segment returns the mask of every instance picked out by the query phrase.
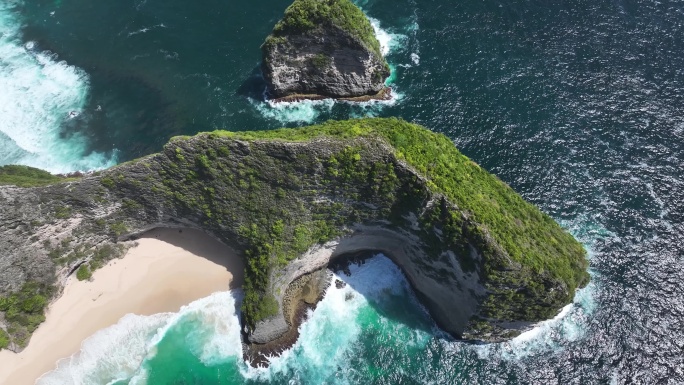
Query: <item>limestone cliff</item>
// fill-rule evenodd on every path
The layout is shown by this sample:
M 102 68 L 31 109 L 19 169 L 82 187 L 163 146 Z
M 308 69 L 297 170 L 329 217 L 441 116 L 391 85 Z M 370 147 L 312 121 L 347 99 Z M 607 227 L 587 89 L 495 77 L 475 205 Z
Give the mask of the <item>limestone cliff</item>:
M 306 98 L 329 97 L 336 98 L 381 97 L 386 94 L 384 82 L 390 73 L 389 68 L 380 51 L 380 47 L 370 23 L 361 10 L 348 0 L 297 0 L 287 9 L 283 18 L 274 28 L 272 33 L 262 46 L 263 57 L 262 70 L 271 96 L 275 98 Z
M 397 119 L 362 119 L 294 129 L 237 133 L 224 131 L 174 138 L 158 153 L 83 178 L 62 180 L 36 180 L 37 187 L 0 186 L 0 329 L 8 330 L 14 349 L 19 349 L 41 319 L 46 300 L 58 293 L 64 277 L 77 271 L 86 274 L 121 254 L 134 236 L 156 227 L 188 227 L 201 229 L 237 249 L 246 260 L 242 317 L 249 342 L 259 344 L 275 340 L 294 326 L 289 315 L 297 289 L 309 297 L 321 284 L 320 271 L 341 254 L 369 249 L 385 252 L 402 269 L 433 318 L 442 328 L 457 337 L 493 341 L 508 338 L 555 314 L 572 299 L 575 289 L 588 283 L 584 248 L 555 222 L 516 194 L 506 185 L 461 154 L 446 137 Z M 0 169 L 0 184 L 22 179 L 4 178 Z M 30 185 L 31 178 L 19 184 Z

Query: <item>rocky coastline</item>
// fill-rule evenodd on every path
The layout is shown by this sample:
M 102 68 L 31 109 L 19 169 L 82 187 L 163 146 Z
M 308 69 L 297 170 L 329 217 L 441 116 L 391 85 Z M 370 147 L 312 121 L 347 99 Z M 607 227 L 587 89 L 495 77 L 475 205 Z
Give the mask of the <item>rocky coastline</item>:
M 245 261 L 244 297 L 241 313 L 247 356 L 256 363 L 264 352 L 277 352 L 297 339 L 297 326 L 308 307 L 314 306 L 326 290 L 325 270 L 341 257 L 370 250 L 383 252 L 398 265 L 437 324 L 454 337 L 490 342 L 508 339 L 553 316 L 572 299 L 575 290 L 588 282 L 584 248 L 556 223 L 520 197 L 505 184 L 459 153 L 447 137 L 396 119 L 361 119 L 307 127 L 270 131 L 205 133 L 171 140 L 161 152 L 99 172 L 76 178 L 53 177 L 34 169 L 0 170 L 0 263 L 0 327 L 15 350 L 21 350 L 42 318 L 46 303 L 60 294 L 66 276 L 91 272 L 124 253 L 131 240 L 153 228 L 196 228 L 232 247 Z M 26 187 L 2 185 L 20 183 Z
M 360 103 L 374 101 L 387 101 L 392 99 L 392 88 L 388 87 L 385 87 L 376 94 L 351 97 L 342 97 L 336 98 L 336 100 L 348 102 Z M 313 100 L 311 101 L 331 99 L 330 96 L 314 94 L 295 94 L 268 100 L 272 104 L 298 102 L 308 100 Z

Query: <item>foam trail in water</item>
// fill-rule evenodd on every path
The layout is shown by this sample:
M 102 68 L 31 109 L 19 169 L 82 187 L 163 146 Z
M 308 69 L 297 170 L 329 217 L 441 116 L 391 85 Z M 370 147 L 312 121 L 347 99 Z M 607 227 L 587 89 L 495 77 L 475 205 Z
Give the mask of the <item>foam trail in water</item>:
M 330 112 L 335 102 L 331 99 L 323 100 L 307 100 L 296 102 L 288 102 L 278 103 L 258 101 L 250 99 L 250 103 L 265 117 L 279 121 L 281 124 L 296 123 L 304 124 L 313 122 L 319 117 L 321 113 Z
M 80 352 L 59 362 L 57 369 L 44 375 L 39 381 L 37 385 L 68 385 L 75 384 L 104 385 L 130 379 L 130 384 L 145 385 L 147 376 L 142 366 L 145 361 L 155 357 L 156 347 L 170 329 L 183 322 L 193 322 L 193 331 L 186 339 L 190 345 L 191 350 L 206 364 L 213 364 L 227 357 L 241 356 L 240 329 L 236 313 L 236 305 L 241 297 L 241 291 L 215 293 L 185 306 L 177 313 L 165 313 L 149 316 L 126 315 L 115 325 L 97 332 L 83 343 Z
M 149 342 L 172 317 L 171 312 L 152 316 L 146 316 L 126 315 L 114 326 L 101 330 L 83 342 L 80 352 L 71 357 L 63 359 L 58 363 L 57 369 L 44 375 L 37 383 L 38 385 L 107 384 L 114 380 L 127 379 L 137 371 L 148 353 Z
M 87 139 L 79 134 L 63 135 L 61 131 L 64 125 L 69 123 L 69 119 L 78 119 L 86 104 L 89 86 L 88 76 L 84 71 L 57 59 L 55 55 L 35 50 L 35 44 L 31 42 L 22 45 L 20 33 L 21 25 L 14 10 L 21 2 L 0 2 L 0 163 L 1 164 L 23 164 L 42 168 L 52 172 L 64 172 L 99 169 L 115 164 L 114 156 L 108 157 L 100 153 L 87 153 Z

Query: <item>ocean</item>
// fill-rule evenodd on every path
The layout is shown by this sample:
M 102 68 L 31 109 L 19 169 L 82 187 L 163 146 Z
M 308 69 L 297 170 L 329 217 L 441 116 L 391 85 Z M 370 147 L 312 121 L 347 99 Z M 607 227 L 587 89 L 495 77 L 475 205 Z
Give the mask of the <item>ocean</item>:
M 250 368 L 241 361 L 238 319 L 239 291 L 218 293 L 190 304 L 179 312 L 146 317 L 130 315 L 84 342 L 82 355 L 61 361 L 59 369 L 43 377 L 42 384 L 401 384 L 682 384 L 684 375 L 684 1 L 621 0 L 600 2 L 578 0 L 449 2 L 444 0 L 357 0 L 372 21 L 393 72 L 387 82 L 394 90 L 393 100 L 356 105 L 327 101 L 272 105 L 263 101 L 264 84 L 259 74 L 260 46 L 290 0 L 252 2 L 153 0 L 88 1 L 84 0 L 0 0 L 0 164 L 21 163 L 59 173 L 100 169 L 156 151 L 172 136 L 216 129 L 257 130 L 363 116 L 398 116 L 449 136 L 464 153 L 496 175 L 567 228 L 588 250 L 592 282 L 555 318 L 507 343 L 475 345 L 452 340 L 438 329 L 414 297 L 401 272 L 382 254 L 353 269 L 344 289 L 333 287 L 303 326 L 298 344 L 263 369 Z

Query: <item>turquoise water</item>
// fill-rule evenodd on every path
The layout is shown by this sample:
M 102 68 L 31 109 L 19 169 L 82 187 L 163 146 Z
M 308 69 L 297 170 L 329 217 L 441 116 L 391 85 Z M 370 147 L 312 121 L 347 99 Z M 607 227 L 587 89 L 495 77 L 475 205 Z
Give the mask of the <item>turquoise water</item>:
M 347 287 L 360 293 L 348 302 L 334 289 L 303 328 L 299 344 L 265 370 L 248 369 L 239 360 L 235 306 L 240 293 L 223 293 L 204 299 L 177 314 L 127 318 L 90 339 L 80 357 L 63 361 L 63 368 L 43 383 L 66 384 L 273 383 L 431 384 L 683 384 L 684 314 L 684 117 L 684 2 L 639 0 L 593 1 L 529 1 L 361 0 L 357 2 L 373 20 L 393 71 L 389 83 L 397 96 L 389 103 L 356 105 L 328 101 L 273 106 L 262 100 L 264 84 L 259 74 L 260 45 L 290 0 L 250 2 L 157 0 L 69 1 L 0 0 L 0 164 L 22 163 L 60 172 L 98 169 L 159 150 L 171 136 L 221 128 L 232 130 L 265 129 L 360 116 L 398 116 L 449 136 L 462 151 L 502 179 L 576 235 L 589 250 L 593 283 L 578 293 L 573 304 L 554 320 L 506 344 L 471 345 L 444 338 L 408 293 L 403 279 L 387 266 L 374 270 L 373 278 Z
M 310 311 L 308 320 L 300 327 L 301 337 L 293 347 L 278 357 L 271 358 L 269 368 L 251 368 L 241 360 L 240 330 L 235 310 L 240 300 L 240 291 L 218 293 L 190 304 L 179 312 L 149 317 L 127 316 L 118 325 L 100 332 L 86 341 L 81 357 L 61 362 L 59 369 L 41 379 L 40 385 L 73 383 L 78 384 L 239 384 L 247 383 L 348 384 L 366 383 L 389 384 L 425 383 L 428 378 L 452 381 L 468 378 L 464 368 L 442 366 L 443 357 L 449 355 L 466 357 L 482 364 L 492 356 L 512 363 L 530 353 L 531 344 L 536 355 L 542 350 L 552 352 L 557 349 L 554 339 L 582 339 L 581 319 L 592 312 L 589 290 L 583 290 L 576 305 L 568 306 L 559 317 L 510 343 L 493 346 L 462 345 L 453 341 L 439 330 L 416 299 L 400 270 L 385 256 L 379 255 L 360 265 L 351 265 L 350 276 L 340 273 L 331 278 L 344 280 L 348 284 L 340 290 L 333 284 L 315 311 Z

